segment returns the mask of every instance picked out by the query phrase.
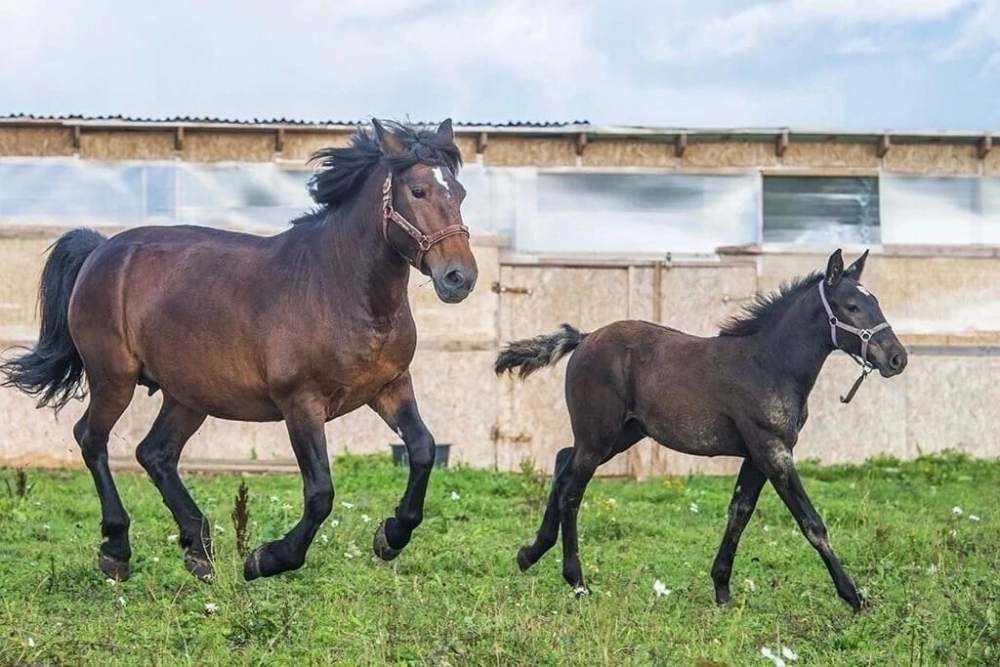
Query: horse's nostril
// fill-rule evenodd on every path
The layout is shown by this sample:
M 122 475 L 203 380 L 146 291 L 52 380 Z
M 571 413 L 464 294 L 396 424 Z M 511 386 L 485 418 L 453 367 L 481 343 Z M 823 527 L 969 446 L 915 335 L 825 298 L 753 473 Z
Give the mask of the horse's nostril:
M 902 358 L 898 355 L 893 355 L 890 360 L 890 366 L 892 369 L 897 370 L 902 366 Z
M 455 269 L 445 274 L 444 281 L 448 287 L 453 288 L 460 286 L 465 283 L 465 275 L 459 270 Z

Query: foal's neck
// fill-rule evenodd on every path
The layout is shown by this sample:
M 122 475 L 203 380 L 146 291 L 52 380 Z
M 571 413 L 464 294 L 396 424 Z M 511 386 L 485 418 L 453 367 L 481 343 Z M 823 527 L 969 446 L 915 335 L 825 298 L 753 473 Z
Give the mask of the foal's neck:
M 776 322 L 774 326 L 762 333 L 761 344 L 770 366 L 779 377 L 793 378 L 804 397 L 810 393 L 826 359 L 834 349 L 829 334 L 829 325 L 819 297 L 818 288 L 814 288 L 801 295 Z

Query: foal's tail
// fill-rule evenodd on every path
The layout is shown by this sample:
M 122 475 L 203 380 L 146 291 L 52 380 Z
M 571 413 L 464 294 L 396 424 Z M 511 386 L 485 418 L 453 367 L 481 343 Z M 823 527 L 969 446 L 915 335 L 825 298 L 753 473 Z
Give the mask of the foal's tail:
M 498 355 L 493 368 L 497 375 L 517 369 L 519 377 L 523 379 L 535 371 L 555 363 L 578 347 L 588 334 L 581 332 L 568 324 L 562 324 L 560 331 L 553 334 L 536 336 L 530 339 L 524 339 L 510 342 Z
M 61 236 L 53 245 L 42 272 L 38 296 L 41 318 L 39 339 L 33 349 L 21 356 L 9 360 L 0 365 L 0 373 L 6 376 L 1 385 L 14 387 L 31 396 L 40 396 L 36 407 L 50 406 L 57 412 L 74 396 L 82 395 L 83 363 L 71 337 L 68 325 L 68 309 L 71 295 L 79 272 L 86 259 L 106 238 L 94 230 L 76 229 Z

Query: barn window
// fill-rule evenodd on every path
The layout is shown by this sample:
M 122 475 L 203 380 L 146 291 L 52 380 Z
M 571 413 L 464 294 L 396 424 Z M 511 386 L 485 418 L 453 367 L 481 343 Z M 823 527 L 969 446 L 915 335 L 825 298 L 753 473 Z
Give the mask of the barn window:
M 878 177 L 825 177 L 764 175 L 763 182 L 762 236 L 765 243 L 877 244 L 882 242 L 880 218 L 880 190 Z
M 916 176 L 884 175 L 882 179 L 883 199 L 884 236 L 886 243 L 943 245 L 1000 244 L 1000 179 L 974 176 Z
M 541 171 L 537 174 L 536 191 L 522 193 L 534 206 L 519 213 L 515 238 L 517 249 L 529 252 L 567 253 L 602 253 L 634 255 L 691 254 L 713 253 L 719 246 L 757 243 L 759 199 L 757 174 L 711 175 L 620 172 Z

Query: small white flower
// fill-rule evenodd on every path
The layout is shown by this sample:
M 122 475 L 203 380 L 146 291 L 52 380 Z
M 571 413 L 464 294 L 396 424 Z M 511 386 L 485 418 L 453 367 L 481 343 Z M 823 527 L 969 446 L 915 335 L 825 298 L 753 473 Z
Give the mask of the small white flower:
M 361 518 L 364 523 L 367 523 L 371 521 L 371 517 L 366 514 L 362 514 Z
M 320 539 L 323 544 L 328 544 L 329 540 L 328 536 L 324 533 L 320 535 Z
M 336 528 L 339 524 L 339 520 L 337 519 L 332 519 L 328 522 L 331 528 Z
M 354 554 L 350 552 L 344 552 L 344 554 L 343 554 L 346 559 L 352 559 L 354 558 Z
M 29 637 L 27 641 L 27 644 L 29 648 L 35 648 L 36 644 L 34 639 L 30 637 Z
M 347 502 L 341 502 L 341 506 L 345 508 L 346 509 L 351 509 L 355 508 L 355 504 Z
M 126 600 L 124 596 L 119 596 L 117 600 L 118 605 L 123 608 L 126 606 Z
M 782 646 L 781 655 L 786 659 L 792 661 L 797 661 L 798 657 L 796 653 L 786 646 Z
M 616 506 L 617 504 L 617 500 L 614 498 L 609 498 L 607 501 L 608 504 L 612 506 Z
M 112 586 L 116 586 L 119 582 L 115 579 L 111 578 L 106 578 L 106 582 L 110 585 Z
M 452 491 L 450 495 L 450 499 L 453 501 L 457 501 L 461 498 L 459 494 L 457 492 L 453 491 Z
M 270 502 L 275 503 L 279 501 L 279 497 L 277 496 L 273 495 L 269 497 Z
M 151 560 L 155 563 L 158 563 L 160 559 L 159 558 L 158 556 L 154 556 Z
M 287 511 L 292 509 L 292 506 L 288 503 L 284 503 L 281 505 L 281 509 Z
M 669 596 L 672 592 L 672 590 L 666 587 L 664 583 L 660 580 L 656 579 L 653 584 L 653 591 L 657 597 L 664 597 Z
M 768 647 L 765 646 L 761 648 L 761 655 L 766 658 L 771 660 L 775 667 L 786 667 L 785 661 L 779 656 L 773 653 Z
M 963 514 L 963 511 L 961 507 L 957 506 L 956 506 L 954 507 L 953 507 L 952 511 L 954 515 L 959 516 Z
M 692 502 L 689 506 L 690 513 L 691 512 L 696 514 L 699 513 L 699 508 L 697 504 Z
M 756 585 L 754 581 L 749 578 L 743 579 L 743 584 L 746 589 L 752 592 L 756 592 Z
M 205 613 L 210 615 L 217 613 L 219 609 L 218 605 L 212 602 L 207 602 L 204 606 Z
M 968 520 L 976 522 L 980 521 L 980 517 L 977 515 L 971 514 L 968 516 Z
M 179 535 L 175 534 L 174 534 L 167 537 L 167 542 L 172 544 L 177 543 L 179 539 Z
M 949 536 L 954 539 L 958 537 L 958 533 L 957 530 L 953 529 L 949 532 Z

